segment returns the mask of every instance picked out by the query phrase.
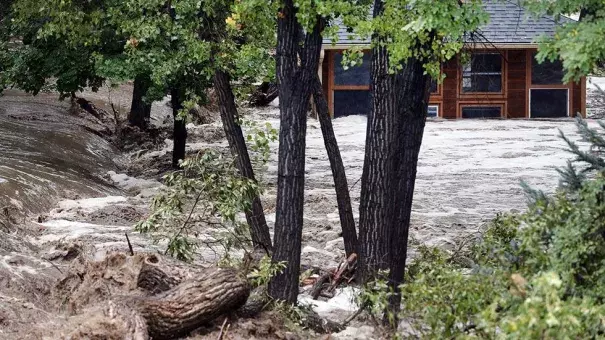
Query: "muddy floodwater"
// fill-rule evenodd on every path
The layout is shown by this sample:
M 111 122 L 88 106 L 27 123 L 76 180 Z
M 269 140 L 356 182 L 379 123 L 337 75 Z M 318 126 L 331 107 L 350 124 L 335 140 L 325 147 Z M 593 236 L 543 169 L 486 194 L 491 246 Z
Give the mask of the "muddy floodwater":
M 48 210 L 61 198 L 76 198 L 80 196 L 104 196 L 116 190 L 107 185 L 101 176 L 110 170 L 116 170 L 122 161 L 116 149 L 96 132 L 102 130 L 100 124 L 81 113 L 75 114 L 71 112 L 69 102 L 58 102 L 55 95 L 41 95 L 35 98 L 14 92 L 10 92 L 0 97 L 0 207 L 12 206 L 24 212 L 37 213 Z

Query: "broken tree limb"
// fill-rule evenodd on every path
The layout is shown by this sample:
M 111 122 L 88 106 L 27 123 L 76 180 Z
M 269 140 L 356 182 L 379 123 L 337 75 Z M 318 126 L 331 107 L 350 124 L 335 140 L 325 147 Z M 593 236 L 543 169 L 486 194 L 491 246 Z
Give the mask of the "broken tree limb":
M 313 286 L 310 293 L 311 297 L 316 301 L 321 294 L 321 293 L 324 288 L 324 284 L 325 285 L 330 282 L 330 279 L 332 275 L 331 273 L 326 273 L 322 275 L 321 275 Z
M 165 292 L 152 297 L 138 299 L 137 308 L 147 323 L 149 335 L 154 339 L 169 339 L 184 335 L 224 314 L 235 310 L 244 305 L 250 293 L 250 287 L 245 277 L 241 277 L 235 269 L 214 267 L 205 271 L 195 278 L 187 280 Z
M 335 274 L 331 284 L 327 291 L 332 293 L 338 285 L 342 282 L 342 280 L 346 278 L 348 282 L 349 276 L 353 275 L 356 266 L 357 260 L 357 254 L 353 252 L 339 267 L 339 268 Z

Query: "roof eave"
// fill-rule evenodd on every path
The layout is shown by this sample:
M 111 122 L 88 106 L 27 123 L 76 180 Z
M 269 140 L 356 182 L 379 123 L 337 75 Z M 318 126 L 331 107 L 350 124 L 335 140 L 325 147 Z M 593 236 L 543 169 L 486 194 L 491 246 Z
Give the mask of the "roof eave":
M 534 43 L 474 43 L 472 46 L 466 46 L 472 49 L 479 49 L 483 50 L 488 49 L 533 49 L 538 48 L 538 44 Z M 358 43 L 340 44 L 341 43 L 334 44 L 328 43 L 330 44 L 323 44 L 322 47 L 325 50 L 344 50 L 352 48 L 360 48 L 360 47 L 365 49 L 370 48 L 369 44 L 362 43 Z

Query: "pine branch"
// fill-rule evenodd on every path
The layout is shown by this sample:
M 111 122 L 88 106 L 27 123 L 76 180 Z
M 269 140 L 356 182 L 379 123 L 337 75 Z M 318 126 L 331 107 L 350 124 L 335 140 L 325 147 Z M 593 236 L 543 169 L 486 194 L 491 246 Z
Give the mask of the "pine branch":
M 548 202 L 548 198 L 546 194 L 542 191 L 537 189 L 532 188 L 529 184 L 524 181 L 521 182 L 521 187 L 522 187 L 524 191 L 529 204 L 533 205 L 539 202 Z
M 586 175 L 582 172 L 578 172 L 571 161 L 568 161 L 566 167 L 556 169 L 560 176 L 559 186 L 567 191 L 572 192 L 576 192 L 582 187 L 582 183 L 586 180 Z

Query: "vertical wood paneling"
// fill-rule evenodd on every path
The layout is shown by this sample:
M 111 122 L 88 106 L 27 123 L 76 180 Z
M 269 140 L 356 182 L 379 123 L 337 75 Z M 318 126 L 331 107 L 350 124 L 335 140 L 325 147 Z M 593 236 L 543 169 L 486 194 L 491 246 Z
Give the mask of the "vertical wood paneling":
M 506 118 L 525 118 L 527 114 L 527 98 L 528 94 L 527 87 L 527 50 L 508 50 L 508 64 L 506 76 L 507 78 L 507 107 Z
M 457 57 L 443 64 L 443 71 L 446 77 L 443 82 L 442 91 L 443 99 L 442 112 L 443 118 L 453 119 L 457 118 L 457 110 L 458 88 L 458 62 Z
M 571 97 L 572 103 L 572 110 L 570 114 L 570 116 L 575 117 L 582 112 L 582 87 L 581 80 L 580 82 L 574 83 L 573 82 L 572 89 L 572 93 Z
M 326 50 L 324 56 L 322 64 L 322 78 L 321 80 L 324 93 L 327 99 L 328 98 L 329 98 L 329 83 L 331 82 L 329 67 L 330 69 L 329 60 L 330 62 L 329 54 L 331 54 L 331 51 Z M 330 107 L 329 103 L 329 99 L 328 100 L 328 107 Z

